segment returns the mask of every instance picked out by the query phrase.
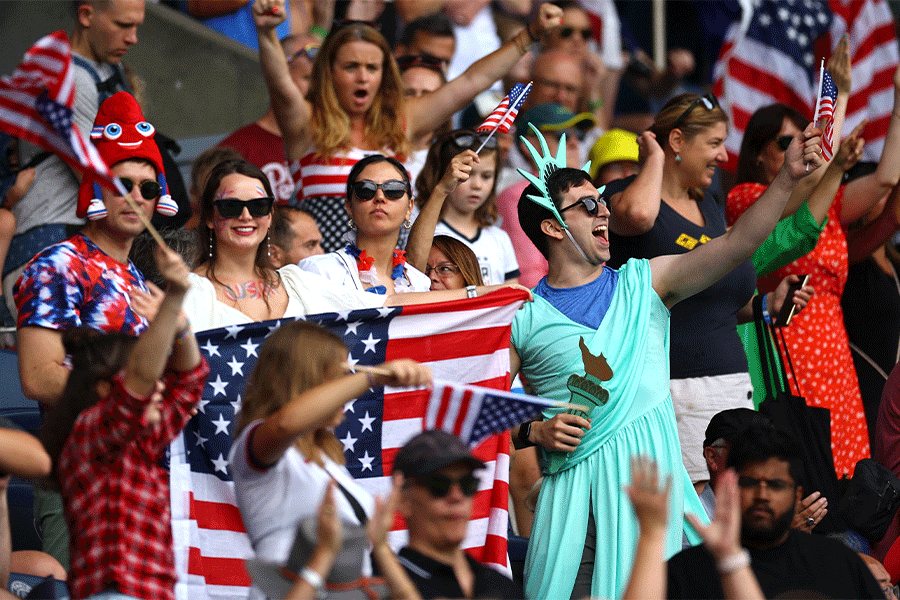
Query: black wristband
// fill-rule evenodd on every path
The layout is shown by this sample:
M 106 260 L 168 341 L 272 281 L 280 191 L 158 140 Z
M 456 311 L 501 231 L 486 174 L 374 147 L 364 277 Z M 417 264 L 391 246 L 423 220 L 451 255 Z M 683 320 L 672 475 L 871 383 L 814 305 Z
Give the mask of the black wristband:
M 532 425 L 537 419 L 533 419 L 521 424 L 518 433 L 518 444 L 515 445 L 519 448 L 523 448 L 536 445 L 529 440 L 530 433 Z

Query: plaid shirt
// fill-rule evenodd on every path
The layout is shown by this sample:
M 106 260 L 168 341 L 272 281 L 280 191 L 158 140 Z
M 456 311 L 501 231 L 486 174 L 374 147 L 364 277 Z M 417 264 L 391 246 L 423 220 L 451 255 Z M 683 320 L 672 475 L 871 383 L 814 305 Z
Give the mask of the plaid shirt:
M 152 427 L 144 417 L 147 398 L 136 397 L 123 386 L 124 370 L 115 376 L 110 395 L 80 414 L 60 456 L 58 471 L 71 538 L 71 567 L 68 574 L 68 584 L 73 598 L 82 598 L 114 587 L 120 593 L 150 600 L 173 600 L 176 578 L 171 527 L 168 473 L 160 464 L 168 445 L 183 428 L 200 399 L 208 370 L 207 361 L 203 360 L 193 371 L 183 373 L 167 372 L 164 377 L 166 388 L 161 406 L 162 420 Z

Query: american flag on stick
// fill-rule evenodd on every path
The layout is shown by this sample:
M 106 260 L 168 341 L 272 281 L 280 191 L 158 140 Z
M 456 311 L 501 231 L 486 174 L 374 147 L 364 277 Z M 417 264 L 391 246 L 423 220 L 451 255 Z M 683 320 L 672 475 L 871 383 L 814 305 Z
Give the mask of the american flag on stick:
M 838 90 L 831 77 L 828 71 L 824 69 L 824 59 L 820 68 L 820 80 L 819 93 L 817 97 L 814 122 L 823 129 L 822 145 L 823 157 L 826 160 L 831 160 L 833 153 L 833 116 Z
M 476 130 L 478 132 L 490 132 L 476 152 L 480 153 L 483 147 L 495 132 L 508 133 L 524 101 L 533 85 L 530 81 L 526 86 L 520 83 L 515 84 L 508 94 Z
M 70 167 L 79 172 L 93 175 L 112 188 L 125 195 L 124 188 L 117 187 L 107 165 L 88 138 L 73 123 L 73 105 L 75 93 L 74 70 L 69 40 L 65 32 L 60 30 L 41 38 L 26 53 L 22 62 L 13 75 L 0 77 L 0 130 L 58 154 Z

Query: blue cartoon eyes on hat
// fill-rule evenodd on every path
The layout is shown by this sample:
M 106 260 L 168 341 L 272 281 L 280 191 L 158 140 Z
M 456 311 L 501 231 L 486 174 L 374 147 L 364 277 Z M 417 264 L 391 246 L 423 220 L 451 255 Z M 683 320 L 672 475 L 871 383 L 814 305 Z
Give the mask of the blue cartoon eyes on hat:
M 103 134 L 105 138 L 112 140 L 118 139 L 122 135 L 123 131 L 122 127 L 116 123 L 112 123 L 103 128 Z
M 153 135 L 155 131 L 155 128 L 149 122 L 143 121 L 136 124 L 135 127 L 140 134 L 146 137 Z

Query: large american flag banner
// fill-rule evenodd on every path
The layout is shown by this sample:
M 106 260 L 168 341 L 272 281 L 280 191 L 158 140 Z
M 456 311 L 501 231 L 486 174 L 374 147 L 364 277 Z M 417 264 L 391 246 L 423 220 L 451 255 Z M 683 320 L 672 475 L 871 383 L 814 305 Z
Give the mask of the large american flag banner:
M 793 107 L 804 114 L 812 115 L 816 93 L 812 77 L 816 63 L 813 42 L 829 30 L 832 23 L 832 14 L 825 3 L 814 0 L 753 0 L 753 12 L 748 21 L 734 23 L 729 29 L 714 70 L 714 92 L 731 120 L 732 126 L 725 143 L 729 158 L 726 169 L 735 170 L 742 137 L 751 116 L 759 108 L 776 103 L 782 103 Z
M 236 504 L 228 457 L 245 379 L 251 374 L 262 342 L 284 321 L 268 321 L 199 332 L 196 337 L 211 369 L 198 413 L 170 448 L 171 498 L 176 567 L 180 578 L 175 592 L 179 600 L 246 598 L 250 580 L 243 567 L 243 560 L 253 556 Z M 527 294 L 511 288 L 480 297 L 447 303 L 333 313 L 304 317 L 340 335 L 349 348 L 349 364 L 374 365 L 402 357 L 415 359 L 429 366 L 437 378 L 502 390 L 509 390 L 509 345 L 511 320 Z M 427 390 L 377 388 L 345 406 L 345 420 L 336 433 L 344 448 L 348 470 L 374 494 L 383 497 L 390 490 L 392 465 L 397 451 L 411 437 L 422 430 L 429 398 Z M 489 437 L 476 447 L 473 454 L 486 463 L 464 546 L 477 559 L 509 573 L 506 549 L 509 455 L 509 432 Z M 394 549 L 404 546 L 408 535 L 399 516 L 388 539 Z
M 94 175 L 111 188 L 115 188 L 109 169 L 93 145 L 73 122 L 73 106 L 75 90 L 72 55 L 68 37 L 61 29 L 38 40 L 27 52 L 13 75 L 0 77 L 0 129 L 12 136 L 23 139 L 57 154 L 71 167 L 78 172 Z
M 866 140 L 862 160 L 876 162 L 880 159 L 893 107 L 893 74 L 900 60 L 894 20 L 886 0 L 829 0 L 829 6 L 834 16 L 830 32 L 828 48 L 833 50 L 844 33 L 848 33 L 852 70 L 852 84 L 843 131 L 850 131 L 867 117 L 868 121 L 861 135 Z

